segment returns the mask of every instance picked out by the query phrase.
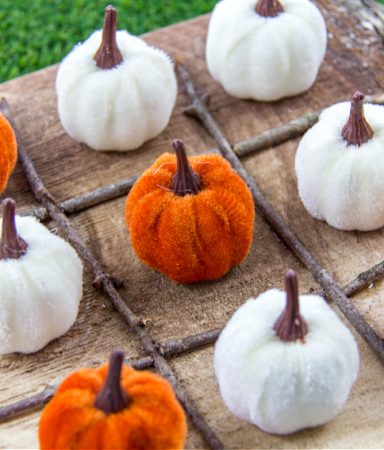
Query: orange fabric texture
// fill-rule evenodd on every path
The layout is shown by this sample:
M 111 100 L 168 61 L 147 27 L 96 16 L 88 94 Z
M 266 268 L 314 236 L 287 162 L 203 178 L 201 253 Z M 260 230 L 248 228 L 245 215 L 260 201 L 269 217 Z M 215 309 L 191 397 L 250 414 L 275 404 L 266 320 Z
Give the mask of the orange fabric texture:
M 4 191 L 7 185 L 9 177 L 15 167 L 17 160 L 17 147 L 16 138 L 13 130 L 10 124 L 3 114 L 0 113 L 0 193 Z
M 253 239 L 254 205 L 251 194 L 243 180 L 233 170 L 227 161 L 216 154 L 188 157 L 191 168 L 199 175 L 202 185 L 202 190 L 196 194 L 180 196 L 170 190 L 172 179 L 176 171 L 176 155 L 165 153 L 138 180 L 127 197 L 125 213 L 133 247 L 139 257 L 143 262 L 177 282 L 188 283 L 218 279 L 245 258 L 249 251 Z
M 59 387 L 54 397 L 43 410 L 39 427 L 40 449 L 149 449 L 180 449 L 184 448 L 187 430 L 185 413 L 177 400 L 169 383 L 161 377 L 150 372 L 142 371 L 137 371 L 127 366 L 123 367 L 121 377 L 121 385 L 131 400 L 130 406 L 120 412 L 107 415 L 101 410 L 94 407 L 95 399 L 103 384 L 107 374 L 108 364 L 98 369 L 82 369 L 70 375 Z

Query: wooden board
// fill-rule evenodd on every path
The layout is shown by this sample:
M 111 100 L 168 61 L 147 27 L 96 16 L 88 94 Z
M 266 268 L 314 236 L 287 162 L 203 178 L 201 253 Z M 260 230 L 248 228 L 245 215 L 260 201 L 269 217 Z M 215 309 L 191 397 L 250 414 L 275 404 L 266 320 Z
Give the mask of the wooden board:
M 82 236 L 108 272 L 126 281 L 122 295 L 137 315 L 153 319 L 148 329 L 156 340 L 163 341 L 201 332 L 224 325 L 233 312 L 249 297 L 257 295 L 270 287 L 281 287 L 283 275 L 289 266 L 299 273 L 301 291 L 318 288 L 311 276 L 276 238 L 261 217 L 256 217 L 254 243 L 246 261 L 218 282 L 187 286 L 177 285 L 142 265 L 132 251 L 123 217 L 124 197 L 87 210 L 72 217 Z M 325 15 L 329 32 L 329 47 L 316 84 L 310 91 L 300 96 L 271 104 L 239 100 L 229 96 L 209 77 L 204 60 L 205 40 L 208 21 L 207 16 L 147 34 L 144 39 L 183 59 L 201 89 L 211 95 L 211 111 L 233 144 L 289 120 L 347 98 L 357 89 L 376 94 L 384 83 L 382 43 L 378 18 L 358 0 L 338 1 L 320 0 L 316 2 Z M 182 113 L 189 102 L 180 85 L 177 104 L 169 126 L 159 137 L 144 145 L 140 150 L 128 153 L 97 153 L 71 140 L 63 130 L 57 117 L 54 84 L 57 67 L 51 67 L 0 85 L 0 96 L 7 97 L 20 127 L 30 155 L 48 187 L 59 201 L 142 172 L 161 153 L 170 149 L 170 141 L 176 137 L 183 138 L 192 153 L 198 153 L 214 146 L 214 142 L 197 122 Z M 382 415 L 384 400 L 383 367 L 363 340 L 357 336 L 361 355 L 360 375 L 345 409 L 332 423 L 314 430 L 301 432 L 285 438 L 271 436 L 233 417 L 225 408 L 220 398 L 212 367 L 212 347 L 170 361 L 181 383 L 228 448 L 384 448 L 384 423 Z M 0 358 L 0 404 L 6 404 L 41 390 L 45 385 L 58 382 L 75 368 L 98 365 L 106 360 L 111 349 L 123 348 L 131 358 L 144 356 L 141 347 L 103 295 L 96 292 L 91 285 L 91 276 L 85 276 L 84 294 L 77 322 L 67 335 L 49 344 L 44 350 L 33 355 L 11 355 Z M 256 179 L 271 202 L 340 284 L 345 284 L 362 271 L 383 259 L 384 231 L 365 233 L 341 232 L 311 218 L 304 209 L 298 197 L 293 167 L 294 156 L 298 141 L 291 141 L 276 148 L 244 159 L 246 168 Z M 38 412 L 0 424 L 0 448 L 37 448 Z M 384 337 L 384 316 L 381 298 L 384 294 L 384 284 L 378 283 L 352 300 L 379 334 Z M 15 197 L 22 212 L 36 204 L 19 166 L 13 175 L 6 194 Z M 203 448 L 205 444 L 196 430 L 191 425 L 187 448 Z

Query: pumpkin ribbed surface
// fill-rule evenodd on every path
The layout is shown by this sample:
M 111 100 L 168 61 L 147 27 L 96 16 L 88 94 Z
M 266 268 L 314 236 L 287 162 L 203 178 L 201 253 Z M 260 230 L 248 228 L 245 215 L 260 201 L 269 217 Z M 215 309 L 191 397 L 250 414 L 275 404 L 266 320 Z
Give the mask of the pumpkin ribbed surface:
M 13 129 L 4 115 L 0 113 L 0 193 L 4 191 L 7 185 L 9 177 L 15 167 L 17 160 L 17 147 L 16 138 Z
M 248 253 L 252 242 L 254 217 L 254 206 L 252 197 L 245 183 L 224 159 L 217 155 L 202 155 L 188 158 L 191 167 L 201 180 L 202 190 L 197 193 L 183 196 L 177 195 L 171 190 L 171 183 L 176 170 L 176 157 L 171 154 L 164 154 L 142 176 L 133 187 L 126 201 L 126 219 L 130 232 L 132 244 L 137 254 L 146 264 L 178 282 L 187 283 L 216 279 L 224 275 L 235 265 L 241 262 Z
M 107 374 L 108 364 L 98 369 L 83 369 L 70 375 L 59 387 L 55 396 L 43 411 L 39 427 L 40 449 L 47 449 L 183 449 L 187 432 L 187 426 L 184 412 L 176 398 L 169 383 L 159 376 L 146 371 L 137 371 L 127 366 L 122 367 L 121 380 L 121 385 L 130 399 L 130 403 L 127 408 L 117 413 L 107 414 L 94 406 L 96 397 L 104 382 Z

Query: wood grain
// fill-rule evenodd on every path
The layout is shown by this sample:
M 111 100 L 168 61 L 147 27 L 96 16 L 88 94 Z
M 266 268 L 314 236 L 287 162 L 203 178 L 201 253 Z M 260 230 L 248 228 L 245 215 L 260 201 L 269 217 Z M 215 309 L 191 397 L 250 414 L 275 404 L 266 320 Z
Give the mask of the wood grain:
M 177 285 L 141 264 L 133 253 L 123 217 L 124 197 L 76 214 L 72 219 L 86 241 L 109 273 L 126 280 L 122 294 L 136 314 L 151 319 L 150 332 L 157 340 L 165 341 L 224 325 L 235 309 L 247 299 L 271 287 L 281 287 L 283 274 L 289 266 L 299 272 L 301 291 L 317 288 L 310 274 L 298 264 L 260 218 L 256 217 L 254 244 L 246 261 L 221 280 L 211 283 L 188 286 Z M 357 88 L 369 93 L 378 93 L 384 83 L 382 41 L 372 24 L 378 20 L 373 10 L 363 6 L 360 0 L 339 1 L 319 0 L 317 3 L 325 15 L 329 32 L 329 47 L 317 81 L 311 90 L 300 96 L 270 104 L 242 101 L 229 96 L 209 77 L 204 60 L 205 40 L 208 17 L 203 17 L 144 35 L 147 41 L 162 48 L 186 62 L 199 86 L 211 96 L 211 110 L 231 142 L 235 143 L 267 129 L 349 97 Z M 96 152 L 74 142 L 64 133 L 57 116 L 54 83 L 57 67 L 52 67 L 0 85 L 0 97 L 6 95 L 22 131 L 29 153 L 52 193 L 61 201 L 141 172 L 161 153 L 170 149 L 170 140 L 181 137 L 189 146 L 191 153 L 199 153 L 215 145 L 197 122 L 182 113 L 189 102 L 181 89 L 169 127 L 159 137 L 144 145 L 140 150 L 124 154 Z M 323 427 L 284 438 L 270 436 L 231 416 L 221 402 L 212 367 L 212 348 L 175 359 L 171 363 L 179 378 L 215 430 L 229 448 L 378 448 L 384 446 L 384 425 L 381 412 L 384 399 L 383 368 L 363 341 L 358 338 L 362 358 L 360 376 L 345 410 L 335 421 Z M 106 360 L 111 348 L 122 348 L 132 357 L 143 356 L 140 347 L 116 312 L 106 305 L 105 298 L 91 288 L 91 279 L 87 276 L 79 318 L 70 332 L 34 355 L 13 355 L 0 358 L 0 403 L 4 404 L 40 390 L 47 384 L 59 381 L 72 370 L 86 365 L 95 366 Z M 298 199 L 293 161 L 298 141 L 291 141 L 271 150 L 244 159 L 246 168 L 256 179 L 272 203 L 340 284 L 347 283 L 360 272 L 383 259 L 384 232 L 356 233 L 341 232 L 310 218 Z M 38 412 L 0 424 L 0 448 L 36 448 Z M 372 289 L 362 292 L 353 301 L 379 334 L 384 336 L 383 283 L 377 283 Z M 6 194 L 14 196 L 23 211 L 35 204 L 19 168 L 12 177 Z M 193 428 L 187 443 L 187 448 L 202 448 L 203 442 Z
M 361 350 L 361 367 L 358 381 L 353 388 L 352 394 L 345 408 L 333 421 L 324 426 L 299 432 L 289 436 L 275 436 L 269 435 L 257 428 L 248 424 L 232 415 L 226 408 L 221 399 L 217 383 L 213 375 L 213 352 L 212 348 L 178 358 L 174 363 L 175 370 L 185 386 L 193 395 L 193 399 L 199 408 L 208 418 L 210 425 L 217 431 L 220 436 L 225 436 L 225 443 L 227 448 L 258 449 L 352 449 L 382 448 L 384 444 L 382 425 L 382 401 L 378 393 L 382 387 L 381 379 L 383 367 L 371 354 L 370 350 L 365 348 L 360 338 L 356 335 Z M 362 411 L 362 402 L 370 406 Z M 195 389 L 196 385 L 203 385 L 205 389 Z M 358 425 L 356 421 L 357 417 L 360 421 Z

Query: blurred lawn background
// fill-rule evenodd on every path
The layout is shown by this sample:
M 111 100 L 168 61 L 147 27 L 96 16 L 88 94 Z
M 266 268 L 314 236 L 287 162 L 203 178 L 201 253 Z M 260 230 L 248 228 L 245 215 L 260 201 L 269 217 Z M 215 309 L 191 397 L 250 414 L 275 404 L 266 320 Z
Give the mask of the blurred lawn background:
M 94 30 L 102 27 L 104 9 L 107 3 L 100 0 L 0 0 L 0 82 L 4 81 L 58 62 L 69 52 L 76 43 L 85 39 Z M 118 27 L 127 29 L 133 34 L 140 34 L 160 27 L 191 18 L 210 11 L 218 0 L 117 0 L 113 4 L 118 10 Z M 378 1 L 384 4 L 384 0 Z
M 96 29 L 101 29 L 103 22 L 104 8 L 109 4 L 104 0 L 0 0 L 0 82 L 7 80 L 61 61 L 76 43 L 85 39 Z M 210 11 L 217 0 L 117 0 L 112 3 L 118 10 L 118 28 L 126 29 L 133 34 L 139 34 L 193 17 Z

